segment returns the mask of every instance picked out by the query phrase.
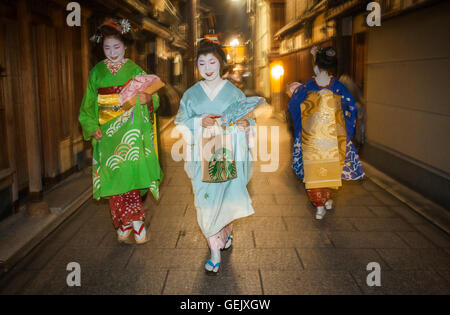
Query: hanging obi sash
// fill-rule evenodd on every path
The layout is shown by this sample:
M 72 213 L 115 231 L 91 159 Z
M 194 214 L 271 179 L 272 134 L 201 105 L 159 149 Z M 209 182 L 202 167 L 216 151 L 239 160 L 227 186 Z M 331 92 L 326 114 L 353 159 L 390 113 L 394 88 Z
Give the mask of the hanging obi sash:
M 303 161 L 305 173 L 304 180 L 306 189 L 321 188 L 337 188 L 342 186 L 341 175 L 345 161 L 346 145 L 346 139 L 345 122 L 341 106 L 340 97 L 336 95 L 331 91 L 327 89 L 322 89 L 320 93 L 315 91 L 309 93 L 305 101 L 301 104 L 302 130 L 302 141 Z

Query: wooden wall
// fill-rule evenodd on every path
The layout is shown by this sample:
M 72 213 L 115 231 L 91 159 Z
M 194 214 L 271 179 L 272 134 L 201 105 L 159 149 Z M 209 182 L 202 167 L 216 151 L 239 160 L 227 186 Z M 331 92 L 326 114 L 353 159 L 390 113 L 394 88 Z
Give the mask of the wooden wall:
M 273 35 L 280 29 L 285 25 L 285 14 L 286 14 L 284 2 L 271 2 L 270 5 L 270 30 L 271 38 L 273 38 Z M 271 40 L 271 50 L 275 50 L 279 48 L 280 44 L 280 42 L 275 40 Z
M 285 24 L 287 24 L 305 13 L 306 10 L 311 8 L 313 6 L 319 1 L 317 0 L 286 0 L 286 13 Z
M 23 182 L 27 175 L 26 161 L 25 140 L 22 132 L 20 133 L 20 127 L 22 122 L 17 117 L 16 113 L 21 111 L 18 104 L 14 105 L 13 97 L 18 94 L 19 81 L 18 60 L 18 55 L 13 53 L 13 50 L 5 49 L 0 49 L 0 65 L 3 69 L 0 79 L 0 115 L 1 135 L 0 141 L 2 149 L 0 155 L 0 170 L 10 169 L 14 172 L 12 177 L 13 185 L 10 190 L 12 194 L 12 201 L 17 200 L 19 182 Z M 15 11 L 7 10 L 8 8 L 0 4 L 0 12 L 4 13 L 0 18 L 0 47 L 6 47 L 6 43 L 14 41 L 14 48 L 17 48 L 17 42 L 18 35 L 15 21 Z M 7 15 L 10 19 L 3 18 Z M 22 134 L 20 138 L 16 134 Z
M 364 85 L 365 75 L 367 47 L 366 38 L 366 33 L 357 33 L 352 36 L 352 51 L 351 66 L 350 73 L 352 78 L 362 91 L 364 91 L 365 87 Z
M 1 106 L 4 110 L 3 120 L 0 123 L 5 126 L 6 138 L 2 139 L 2 145 L 5 149 L 0 152 L 3 167 L 13 168 L 16 172 L 16 184 L 21 188 L 27 187 L 28 179 L 27 155 L 24 127 L 24 121 L 23 117 L 24 113 L 23 92 L 20 71 L 20 54 L 17 53 L 19 48 L 19 39 L 17 18 L 15 20 L 15 11 L 7 10 L 1 10 L 3 12 L 13 14 L 6 17 L 2 16 L 0 24 L 0 57 L 0 63 L 5 69 L 5 77 L 1 78 L 1 87 L 2 93 Z
M 29 37 L 27 43 L 31 49 L 31 68 L 22 72 L 21 38 L 19 31 L 18 5 L 13 1 L 0 3 L 0 65 L 6 69 L 5 76 L 0 79 L 0 126 L 0 136 L 4 149 L 0 154 L 0 169 L 11 168 L 16 171 L 16 184 L 18 190 L 26 190 L 29 183 L 29 163 L 27 163 L 27 148 L 25 119 L 29 114 L 24 103 L 24 92 L 31 94 L 37 115 L 38 137 L 40 156 L 35 160 L 39 162 L 44 183 L 51 183 L 58 180 L 60 176 L 76 167 L 77 154 L 83 150 L 80 128 L 77 120 L 79 108 L 84 91 L 81 46 L 81 32 L 79 27 L 69 27 L 66 23 L 65 8 L 54 4 L 43 5 L 36 2 L 26 2 L 26 11 L 30 17 L 28 25 Z M 24 89 L 25 75 L 32 77 L 31 90 Z

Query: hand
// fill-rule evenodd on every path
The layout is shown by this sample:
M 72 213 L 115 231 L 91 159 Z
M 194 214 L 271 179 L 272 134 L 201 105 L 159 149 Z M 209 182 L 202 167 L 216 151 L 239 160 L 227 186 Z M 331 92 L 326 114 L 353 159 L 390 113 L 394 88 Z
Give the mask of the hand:
M 313 46 L 310 51 L 310 53 L 314 56 L 316 55 L 319 49 L 317 46 Z
M 91 136 L 95 138 L 97 140 L 101 140 L 102 136 L 103 136 L 102 133 L 101 129 L 96 130 L 95 132 L 93 132 Z
M 213 115 L 208 115 L 204 117 L 203 118 L 201 122 L 202 127 L 205 128 L 212 126 L 215 124 L 215 118 L 214 120 Z
M 147 104 L 152 101 L 152 95 L 150 94 L 145 93 L 141 92 L 139 92 L 139 99 L 141 104 Z
M 286 93 L 287 93 L 289 97 L 293 97 L 292 96 L 295 91 L 301 84 L 302 83 L 296 82 L 292 82 L 288 84 L 286 89 Z
M 244 130 L 246 130 L 250 125 L 249 121 L 246 119 L 241 119 L 237 121 L 236 124 L 237 125 L 239 129 Z

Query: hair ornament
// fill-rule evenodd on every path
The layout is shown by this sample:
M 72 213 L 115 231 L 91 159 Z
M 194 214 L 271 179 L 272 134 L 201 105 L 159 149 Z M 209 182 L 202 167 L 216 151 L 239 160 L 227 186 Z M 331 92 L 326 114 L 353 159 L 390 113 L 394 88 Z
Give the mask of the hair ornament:
M 336 55 L 336 51 L 335 53 L 334 49 L 330 48 L 331 49 L 326 50 L 326 55 L 329 57 L 334 57 Z
M 120 21 L 121 33 L 124 34 L 130 32 L 131 28 L 131 26 L 128 20 L 127 19 L 123 19 L 121 20 Z
M 97 44 L 100 43 L 104 35 L 103 34 L 101 30 L 103 26 L 108 26 L 114 29 L 119 33 L 123 35 L 130 32 L 131 30 L 131 26 L 130 22 L 126 19 L 120 19 L 120 20 L 113 18 L 106 18 L 102 24 L 98 27 L 96 32 L 91 38 L 90 36 L 90 41 L 97 43 Z
M 102 34 L 97 33 L 95 34 L 92 36 L 91 36 L 89 40 L 98 44 L 98 42 L 99 44 L 103 36 Z

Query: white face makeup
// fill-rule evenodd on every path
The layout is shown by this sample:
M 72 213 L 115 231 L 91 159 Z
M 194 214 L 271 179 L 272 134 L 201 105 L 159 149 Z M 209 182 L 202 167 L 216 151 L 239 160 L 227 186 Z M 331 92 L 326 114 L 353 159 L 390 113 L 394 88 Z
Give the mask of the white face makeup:
M 207 53 L 209 54 L 199 56 L 197 64 L 200 75 L 206 80 L 209 81 L 213 81 L 220 77 L 220 63 L 218 59 L 211 53 Z
M 119 40 L 116 38 L 111 36 L 104 39 L 103 44 L 103 48 L 106 58 L 115 63 L 121 62 L 124 58 L 125 52 L 125 47 L 123 43 Z

